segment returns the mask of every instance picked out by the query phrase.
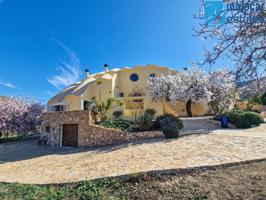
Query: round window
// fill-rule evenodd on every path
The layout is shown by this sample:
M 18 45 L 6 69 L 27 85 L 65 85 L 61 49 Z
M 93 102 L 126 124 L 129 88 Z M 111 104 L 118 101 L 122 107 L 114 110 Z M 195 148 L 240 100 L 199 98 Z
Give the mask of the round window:
M 139 78 L 138 74 L 134 73 L 130 75 L 130 80 L 134 82 L 138 81 L 139 79 Z
M 155 78 L 156 76 L 156 74 L 152 73 L 148 76 L 151 78 Z

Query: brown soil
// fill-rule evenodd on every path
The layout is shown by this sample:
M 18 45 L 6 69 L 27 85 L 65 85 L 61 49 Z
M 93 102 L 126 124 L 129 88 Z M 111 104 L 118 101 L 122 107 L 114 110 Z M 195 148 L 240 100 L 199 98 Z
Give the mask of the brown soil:
M 262 200 L 266 199 L 266 161 L 261 161 L 252 163 L 228 167 L 220 167 L 210 170 L 202 169 L 194 170 L 191 172 L 178 172 L 166 175 L 149 175 L 133 176 L 123 183 L 123 188 L 118 188 L 118 191 L 125 190 L 130 200 L 131 199 L 141 199 L 145 200 L 152 199 L 215 199 L 223 200 L 232 199 L 236 200 L 239 199 L 251 199 Z

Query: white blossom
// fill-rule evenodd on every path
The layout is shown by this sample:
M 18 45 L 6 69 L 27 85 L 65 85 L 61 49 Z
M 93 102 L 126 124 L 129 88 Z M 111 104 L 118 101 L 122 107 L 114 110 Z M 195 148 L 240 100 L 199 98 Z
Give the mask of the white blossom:
M 186 101 L 191 100 L 195 102 L 203 101 L 207 99 L 209 95 L 207 84 L 208 86 L 208 78 L 204 72 L 198 67 L 194 67 L 190 70 L 187 70 L 182 72 L 174 73 L 163 74 L 159 77 L 156 77 L 149 80 L 148 85 L 147 93 L 155 100 L 180 101 Z
M 226 69 L 214 72 L 208 74 L 198 67 L 194 65 L 190 70 L 186 70 L 178 73 L 173 73 L 163 74 L 159 77 L 156 77 L 149 80 L 147 92 L 154 100 L 159 101 L 169 101 L 173 102 L 180 101 L 184 101 L 186 102 L 191 101 L 195 103 L 204 102 L 209 103 L 210 107 L 214 115 L 215 109 L 211 107 L 215 102 L 217 108 L 229 109 L 233 105 L 236 98 L 235 92 L 235 88 L 234 78 Z
M 244 84 L 240 87 L 239 88 L 240 95 L 242 99 L 249 99 L 254 97 L 261 96 L 266 92 L 266 78 L 265 78 L 258 81 L 254 80 L 255 81 L 251 81 L 248 83 L 242 83 Z
M 0 101 L 0 133 L 9 135 L 10 134 L 23 134 L 36 131 L 36 127 L 40 124 L 40 116 L 42 112 L 43 108 L 43 106 L 39 103 L 34 101 L 30 101 L 29 98 L 28 98 L 11 97 L 6 100 L 2 101 Z

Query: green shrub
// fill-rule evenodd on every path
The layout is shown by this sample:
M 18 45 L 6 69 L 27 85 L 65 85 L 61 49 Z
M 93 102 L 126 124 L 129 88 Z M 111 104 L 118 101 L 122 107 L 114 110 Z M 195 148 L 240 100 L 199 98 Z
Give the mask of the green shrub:
M 160 128 L 161 130 L 164 134 L 166 138 L 177 138 L 179 136 L 179 132 L 183 127 L 183 123 L 179 118 L 178 120 L 174 118 L 166 117 L 160 121 Z
M 266 91 L 265 94 L 261 97 L 261 101 L 263 105 L 266 105 Z
M 147 109 L 144 111 L 152 116 L 155 116 L 156 112 L 156 110 L 149 108 L 151 109 Z
M 135 127 L 134 129 L 138 131 L 146 131 L 151 130 L 151 129 L 153 126 L 153 121 L 155 118 L 156 111 L 153 109 L 148 109 L 143 112 L 137 112 L 133 115 L 132 119 L 134 123 Z
M 133 125 L 133 122 L 132 122 L 128 120 L 121 119 L 117 119 L 111 120 L 113 119 L 108 119 L 106 120 L 105 120 L 99 123 L 99 125 L 104 127 L 109 128 L 118 129 L 124 131 L 130 131 Z
M 183 128 L 183 124 L 182 120 L 180 120 L 177 116 L 170 114 L 166 113 L 166 114 L 158 116 L 155 120 L 153 127 L 155 130 L 160 129 L 160 121 L 166 118 L 171 118 L 176 120 L 179 125 L 179 129 L 182 129 Z
M 113 117 L 116 119 L 120 118 L 122 116 L 123 112 L 121 111 L 114 111 L 113 113 Z
M 231 111 L 226 113 L 229 119 L 229 122 L 233 124 L 238 128 L 252 128 L 250 127 L 261 125 L 259 124 L 264 123 L 264 119 L 257 113 L 249 111 L 243 111 L 238 109 L 234 109 Z

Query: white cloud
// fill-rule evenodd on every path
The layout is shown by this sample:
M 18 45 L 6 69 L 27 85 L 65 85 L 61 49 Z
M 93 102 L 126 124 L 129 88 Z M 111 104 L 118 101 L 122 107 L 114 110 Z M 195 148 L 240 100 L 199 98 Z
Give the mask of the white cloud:
M 11 83 L 4 80 L 0 80 L 0 86 L 9 87 L 7 88 L 16 89 L 20 89 L 18 87 Z
M 57 75 L 51 76 L 53 77 L 48 78 L 48 82 L 54 86 L 59 89 L 62 89 L 62 87 L 65 87 L 70 85 L 76 82 L 80 79 L 81 73 L 82 73 L 81 70 L 80 60 L 78 56 L 62 42 L 58 40 L 53 38 L 54 41 L 60 46 L 61 46 L 66 53 L 68 59 L 67 61 L 61 60 L 61 64 L 56 67 Z
M 49 90 L 47 90 L 46 92 L 45 90 L 45 95 L 50 96 L 54 96 L 55 94 Z

